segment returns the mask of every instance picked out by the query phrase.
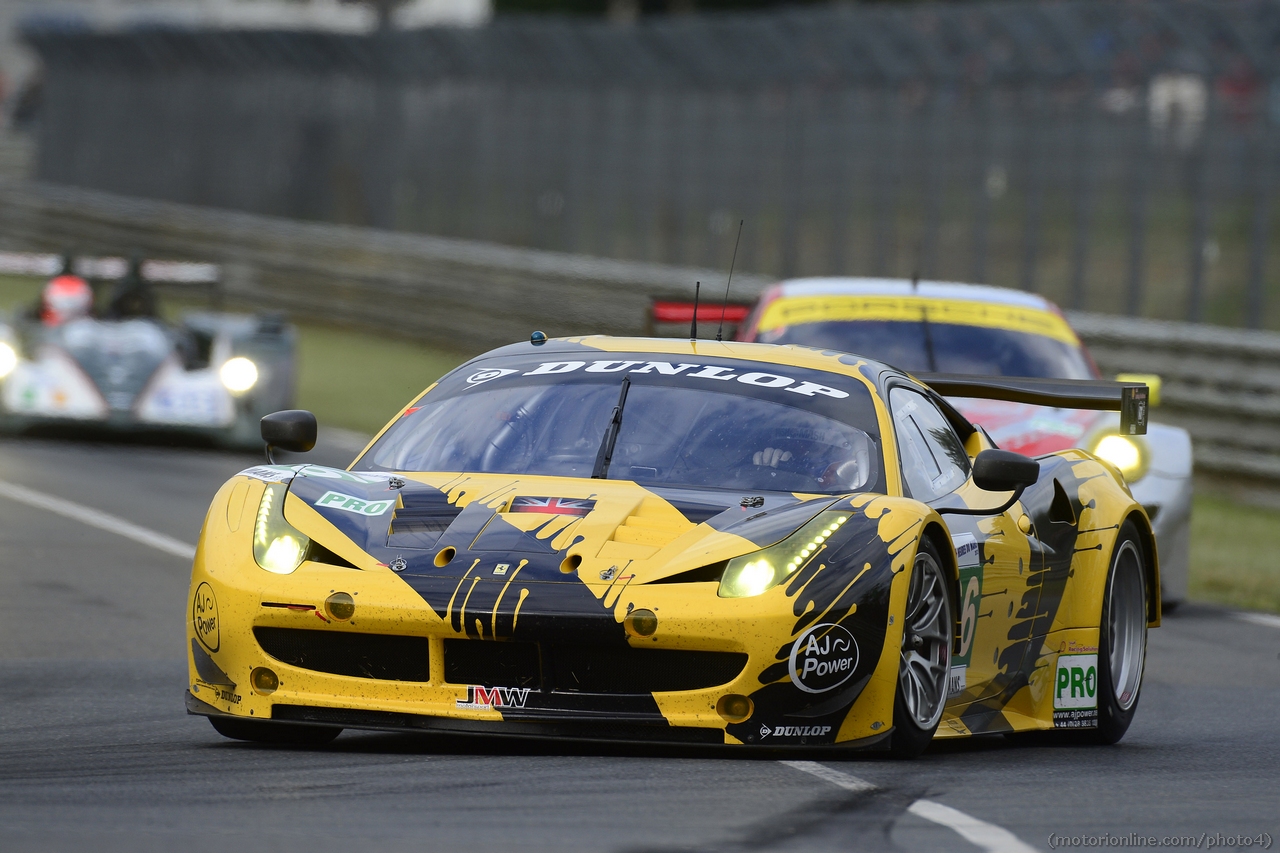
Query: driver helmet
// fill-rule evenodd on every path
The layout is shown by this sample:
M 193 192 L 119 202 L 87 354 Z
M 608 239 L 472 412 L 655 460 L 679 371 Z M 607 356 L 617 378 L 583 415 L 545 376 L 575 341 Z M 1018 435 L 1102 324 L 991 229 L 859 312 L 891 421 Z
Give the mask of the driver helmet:
M 60 325 L 71 320 L 88 315 L 93 303 L 93 292 L 86 280 L 74 274 L 63 274 L 51 279 L 44 288 L 41 305 L 41 319 L 46 325 L 53 326 Z

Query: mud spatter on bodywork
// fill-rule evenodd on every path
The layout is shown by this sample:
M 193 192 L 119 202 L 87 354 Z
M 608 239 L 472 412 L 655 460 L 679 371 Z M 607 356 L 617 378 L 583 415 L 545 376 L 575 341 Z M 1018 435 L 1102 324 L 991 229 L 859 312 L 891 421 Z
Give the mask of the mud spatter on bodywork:
M 834 504 L 832 510 L 849 509 L 852 518 L 785 585 L 785 595 L 791 599 L 795 621 L 790 640 L 776 651 L 776 661 L 759 674 L 762 687 L 750 694 L 756 708 L 751 720 L 726 727 L 729 733 L 745 743 L 768 745 L 831 743 L 880 660 L 888 626 L 891 584 L 895 575 L 905 570 L 922 532 L 922 519 L 917 505 L 902 499 L 859 495 Z M 843 636 L 846 630 L 856 644 L 858 659 L 847 676 L 817 692 L 797 684 L 795 660 L 809 650 L 827 649 L 822 640 Z
M 999 653 L 999 670 L 994 680 L 995 692 L 966 706 L 959 719 L 974 734 L 1012 731 L 1013 727 L 1003 716 L 1003 710 L 1018 692 L 1029 685 L 1036 670 L 1045 665 L 1038 651 L 1043 638 L 1050 632 L 1064 596 L 1078 547 L 1080 520 L 1085 509 L 1096 510 L 1095 501 L 1085 504 L 1080 501 L 1081 487 L 1090 479 L 1108 476 L 1101 469 L 1084 477 L 1078 476 L 1075 469 L 1080 464 L 1058 457 L 1041 458 L 1041 475 L 1038 483 L 1023 493 L 1022 504 L 1032 523 L 1032 533 L 1027 536 L 1031 555 L 1027 584 L 1017 608 L 1017 614 L 1007 636 L 1009 643 Z M 1063 517 L 1061 503 L 1064 496 L 1069 503 L 1072 518 Z M 1100 544 L 1083 550 L 1101 550 Z M 1055 513 L 1055 497 L 1060 505 Z M 984 551 L 981 559 L 988 560 Z

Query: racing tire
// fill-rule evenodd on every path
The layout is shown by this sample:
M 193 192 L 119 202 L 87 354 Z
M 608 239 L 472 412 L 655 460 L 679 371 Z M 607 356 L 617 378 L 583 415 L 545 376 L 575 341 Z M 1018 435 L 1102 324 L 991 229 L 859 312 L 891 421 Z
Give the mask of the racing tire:
M 302 725 L 225 717 L 208 717 L 209 721 L 217 732 L 227 738 L 261 743 L 274 744 L 319 746 L 330 743 L 341 733 L 342 729 L 337 727 Z
M 1099 632 L 1098 665 L 1098 727 L 1081 733 L 1084 741 L 1113 745 L 1122 739 L 1132 721 L 1137 707 L 1144 670 L 1147 639 L 1147 588 L 1146 559 L 1136 526 L 1131 520 L 1122 526 L 1113 549 L 1104 595 Z
M 895 694 L 890 753 L 896 759 L 912 759 L 918 757 L 931 742 L 941 720 L 947 699 L 947 687 L 954 633 L 954 614 L 952 585 L 937 548 L 930 540 L 923 538 L 913 562 L 903 620 L 899 675 Z

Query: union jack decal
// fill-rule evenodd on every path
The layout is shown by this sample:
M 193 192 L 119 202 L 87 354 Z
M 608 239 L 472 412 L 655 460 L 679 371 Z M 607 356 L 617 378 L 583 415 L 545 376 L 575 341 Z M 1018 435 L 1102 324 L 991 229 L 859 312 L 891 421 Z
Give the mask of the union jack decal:
M 515 513 L 524 512 L 578 516 L 585 516 L 592 511 L 596 501 L 587 499 L 574 499 L 554 497 L 514 497 L 509 512 Z

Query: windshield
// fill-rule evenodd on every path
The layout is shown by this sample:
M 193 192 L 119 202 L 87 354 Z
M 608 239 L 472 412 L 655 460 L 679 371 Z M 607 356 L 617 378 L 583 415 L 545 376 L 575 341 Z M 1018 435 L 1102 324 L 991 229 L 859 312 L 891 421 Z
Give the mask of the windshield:
M 720 359 L 713 365 L 661 363 L 680 374 L 644 373 L 646 361 L 593 362 L 634 367 L 629 372 L 528 374 L 529 365 L 461 369 L 392 426 L 356 467 L 363 469 L 493 473 L 588 478 L 598 471 L 598 458 L 625 375 L 631 382 L 606 477 L 649 485 L 839 494 L 859 490 L 882 490 L 874 408 L 865 386 L 829 374 L 760 364 L 746 366 Z M 457 377 L 470 371 L 472 377 L 499 374 L 491 384 L 468 387 Z M 753 372 L 751 367 L 778 370 L 780 374 Z M 825 381 L 804 383 L 812 375 Z M 823 390 L 805 397 L 812 386 Z
M 1071 379 L 1095 379 L 1088 359 L 1077 346 L 1039 334 L 996 328 L 934 322 L 862 320 L 839 320 L 783 326 L 760 332 L 758 340 L 765 343 L 790 343 L 846 351 L 887 363 L 905 371 Z

